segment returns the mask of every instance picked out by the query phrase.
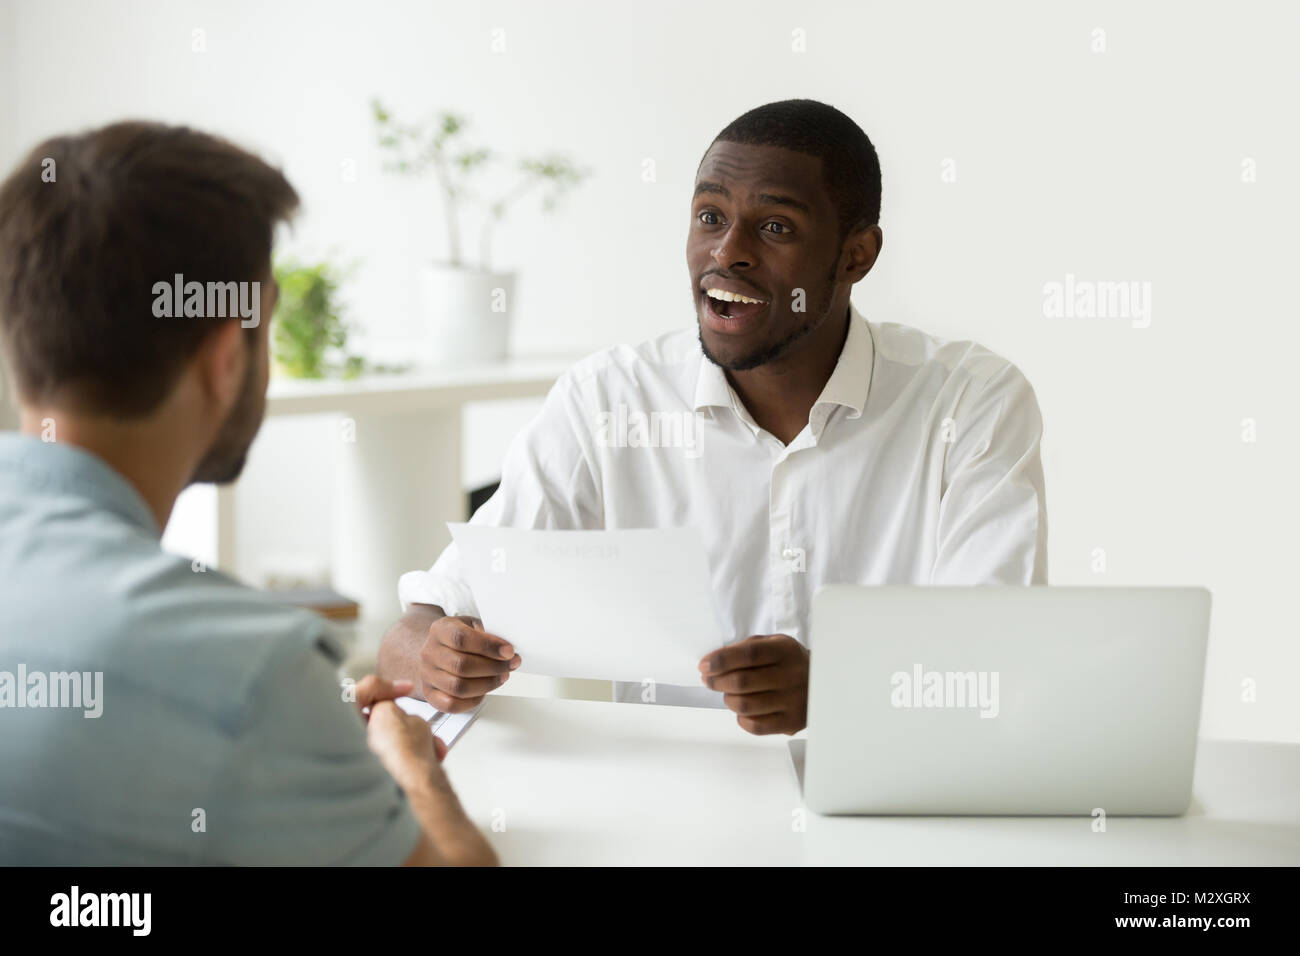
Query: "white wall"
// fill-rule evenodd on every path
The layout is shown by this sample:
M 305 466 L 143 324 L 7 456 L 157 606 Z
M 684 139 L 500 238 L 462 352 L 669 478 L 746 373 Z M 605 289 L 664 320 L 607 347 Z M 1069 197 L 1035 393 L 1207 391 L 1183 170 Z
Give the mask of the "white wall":
M 18 92 L 16 88 L 17 79 L 14 56 L 16 8 L 9 4 L 0 4 L 0 88 L 5 92 L 0 98 L 0 160 L 6 171 L 16 157 L 20 145 L 15 138 L 15 107 Z
M 18 148 L 14 135 L 15 124 L 13 115 L 15 82 L 12 48 L 15 33 L 14 28 L 15 10 L 7 4 L 0 4 L 0 92 L 0 125 L 0 170 L 7 171 L 13 162 Z M 0 430 L 17 428 L 17 416 L 9 395 L 9 387 L 3 362 L 0 360 Z
M 526 211 L 501 236 L 499 261 L 522 268 L 518 352 L 583 352 L 692 322 L 683 259 L 689 183 L 710 136 L 739 112 L 770 99 L 809 95 L 838 105 L 861 123 L 882 152 L 885 254 L 855 300 L 872 319 L 908 322 L 947 337 L 975 338 L 1015 360 L 1035 384 L 1045 418 L 1053 584 L 1207 584 L 1216 597 L 1203 730 L 1210 735 L 1300 740 L 1300 703 L 1291 688 L 1300 657 L 1289 593 L 1297 532 L 1294 357 L 1299 340 L 1293 297 L 1300 135 L 1291 117 L 1299 78 L 1294 53 L 1300 9 L 1292 4 L 1081 3 L 1067 4 L 672 2 L 638 5 L 597 3 L 107 2 L 19 1 L 14 11 L 14 139 L 25 146 L 51 132 L 139 114 L 217 129 L 281 161 L 307 202 L 291 248 L 360 260 L 350 303 L 376 349 L 398 340 L 415 322 L 412 264 L 441 252 L 433 197 L 380 174 L 366 104 L 376 93 L 407 115 L 449 105 L 469 114 L 491 142 L 504 150 L 566 148 L 597 172 L 560 215 L 546 221 Z M 1117 320 L 1047 320 L 1042 309 L 1043 284 L 1065 277 L 1152 282 L 1153 319 L 1148 329 Z M 504 28 L 507 53 L 490 52 L 492 29 Z M 1242 703 L 1241 682 L 1258 681 L 1258 702 Z M 484 460 L 497 456 L 510 424 L 499 427 Z M 193 29 L 206 30 L 207 53 L 191 52 Z M 1258 182 L 1242 183 L 1242 160 L 1257 162 Z M 339 163 L 356 159 L 358 181 L 344 182 Z M 1256 420 L 1257 441 L 1241 441 L 1244 418 Z M 807 52 L 792 52 L 793 30 L 806 30 Z M 642 182 L 644 159 L 656 161 L 657 182 Z M 1091 52 L 1096 28 L 1105 30 L 1106 53 Z M 1106 572 L 1092 570 L 1095 548 L 1105 549 Z M 941 179 L 944 160 L 955 161 L 956 182 Z

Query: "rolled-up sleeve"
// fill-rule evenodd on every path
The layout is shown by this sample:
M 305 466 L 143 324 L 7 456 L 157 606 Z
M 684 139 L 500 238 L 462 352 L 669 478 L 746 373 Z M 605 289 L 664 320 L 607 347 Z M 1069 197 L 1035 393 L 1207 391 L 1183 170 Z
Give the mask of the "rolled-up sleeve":
M 592 397 L 585 393 L 582 379 L 570 370 L 551 389 L 539 413 L 513 440 L 503 463 L 501 481 L 496 493 L 471 517 L 471 524 L 528 529 L 578 530 L 603 527 L 603 507 L 594 446 L 594 407 Z M 398 593 L 403 611 L 412 603 L 437 605 L 447 614 L 481 617 L 471 591 L 463 577 L 455 542 L 446 547 L 430 569 L 405 572 L 398 581 Z
M 1042 418 L 1032 386 L 1014 365 L 1008 364 L 960 404 L 955 415 L 955 435 L 945 458 L 943 489 L 939 510 L 937 554 L 930 581 L 932 585 L 1047 585 L 1047 518 L 1045 488 L 1041 458 Z

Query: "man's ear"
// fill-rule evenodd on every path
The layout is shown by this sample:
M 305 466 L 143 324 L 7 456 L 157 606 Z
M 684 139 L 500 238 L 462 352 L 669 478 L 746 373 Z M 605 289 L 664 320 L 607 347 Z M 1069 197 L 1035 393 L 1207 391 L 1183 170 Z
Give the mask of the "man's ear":
M 883 233 L 879 225 L 873 225 L 852 234 L 846 239 L 843 256 L 843 278 L 851 284 L 860 281 L 873 267 L 883 247 Z
M 207 335 L 194 356 L 194 367 L 199 386 L 204 396 L 223 410 L 232 407 L 238 399 L 245 380 L 246 365 L 250 358 L 245 340 L 245 335 L 239 321 L 225 321 Z

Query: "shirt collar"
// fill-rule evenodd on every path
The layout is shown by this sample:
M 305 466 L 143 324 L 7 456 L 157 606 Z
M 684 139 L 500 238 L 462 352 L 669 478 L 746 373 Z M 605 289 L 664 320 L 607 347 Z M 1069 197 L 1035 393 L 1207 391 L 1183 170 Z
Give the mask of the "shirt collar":
M 818 433 L 835 405 L 851 408 L 850 418 L 859 418 L 865 409 L 874 363 L 874 341 L 868 323 L 855 307 L 850 305 L 849 328 L 837 365 L 810 413 L 810 422 Z M 695 411 L 711 407 L 731 408 L 743 419 L 749 418 L 721 368 L 701 354 L 694 401 Z
M 136 488 L 123 476 L 104 461 L 88 451 L 67 443 L 47 442 L 35 436 L 4 432 L 0 437 L 0 477 L 10 474 L 22 484 L 22 490 L 59 489 L 78 494 L 157 536 L 161 533 L 152 512 Z

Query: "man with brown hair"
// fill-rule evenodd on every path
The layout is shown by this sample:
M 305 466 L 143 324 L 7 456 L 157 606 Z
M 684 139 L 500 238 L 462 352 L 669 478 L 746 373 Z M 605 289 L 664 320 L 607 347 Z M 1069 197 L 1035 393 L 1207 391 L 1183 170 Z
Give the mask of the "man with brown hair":
M 283 174 L 222 139 L 182 127 L 131 121 L 41 143 L 0 186 L 0 341 L 19 408 L 21 434 L 0 434 L 0 789 L 0 862 L 46 864 L 495 863 L 495 854 L 464 813 L 443 774 L 428 725 L 391 703 L 412 685 L 366 677 L 352 695 L 341 690 L 336 676 L 343 649 L 316 615 L 280 606 L 223 575 L 162 551 L 158 541 L 179 492 L 191 482 L 230 482 L 238 476 L 263 415 L 268 374 L 268 328 L 277 293 L 270 267 L 273 230 L 299 203 Z

